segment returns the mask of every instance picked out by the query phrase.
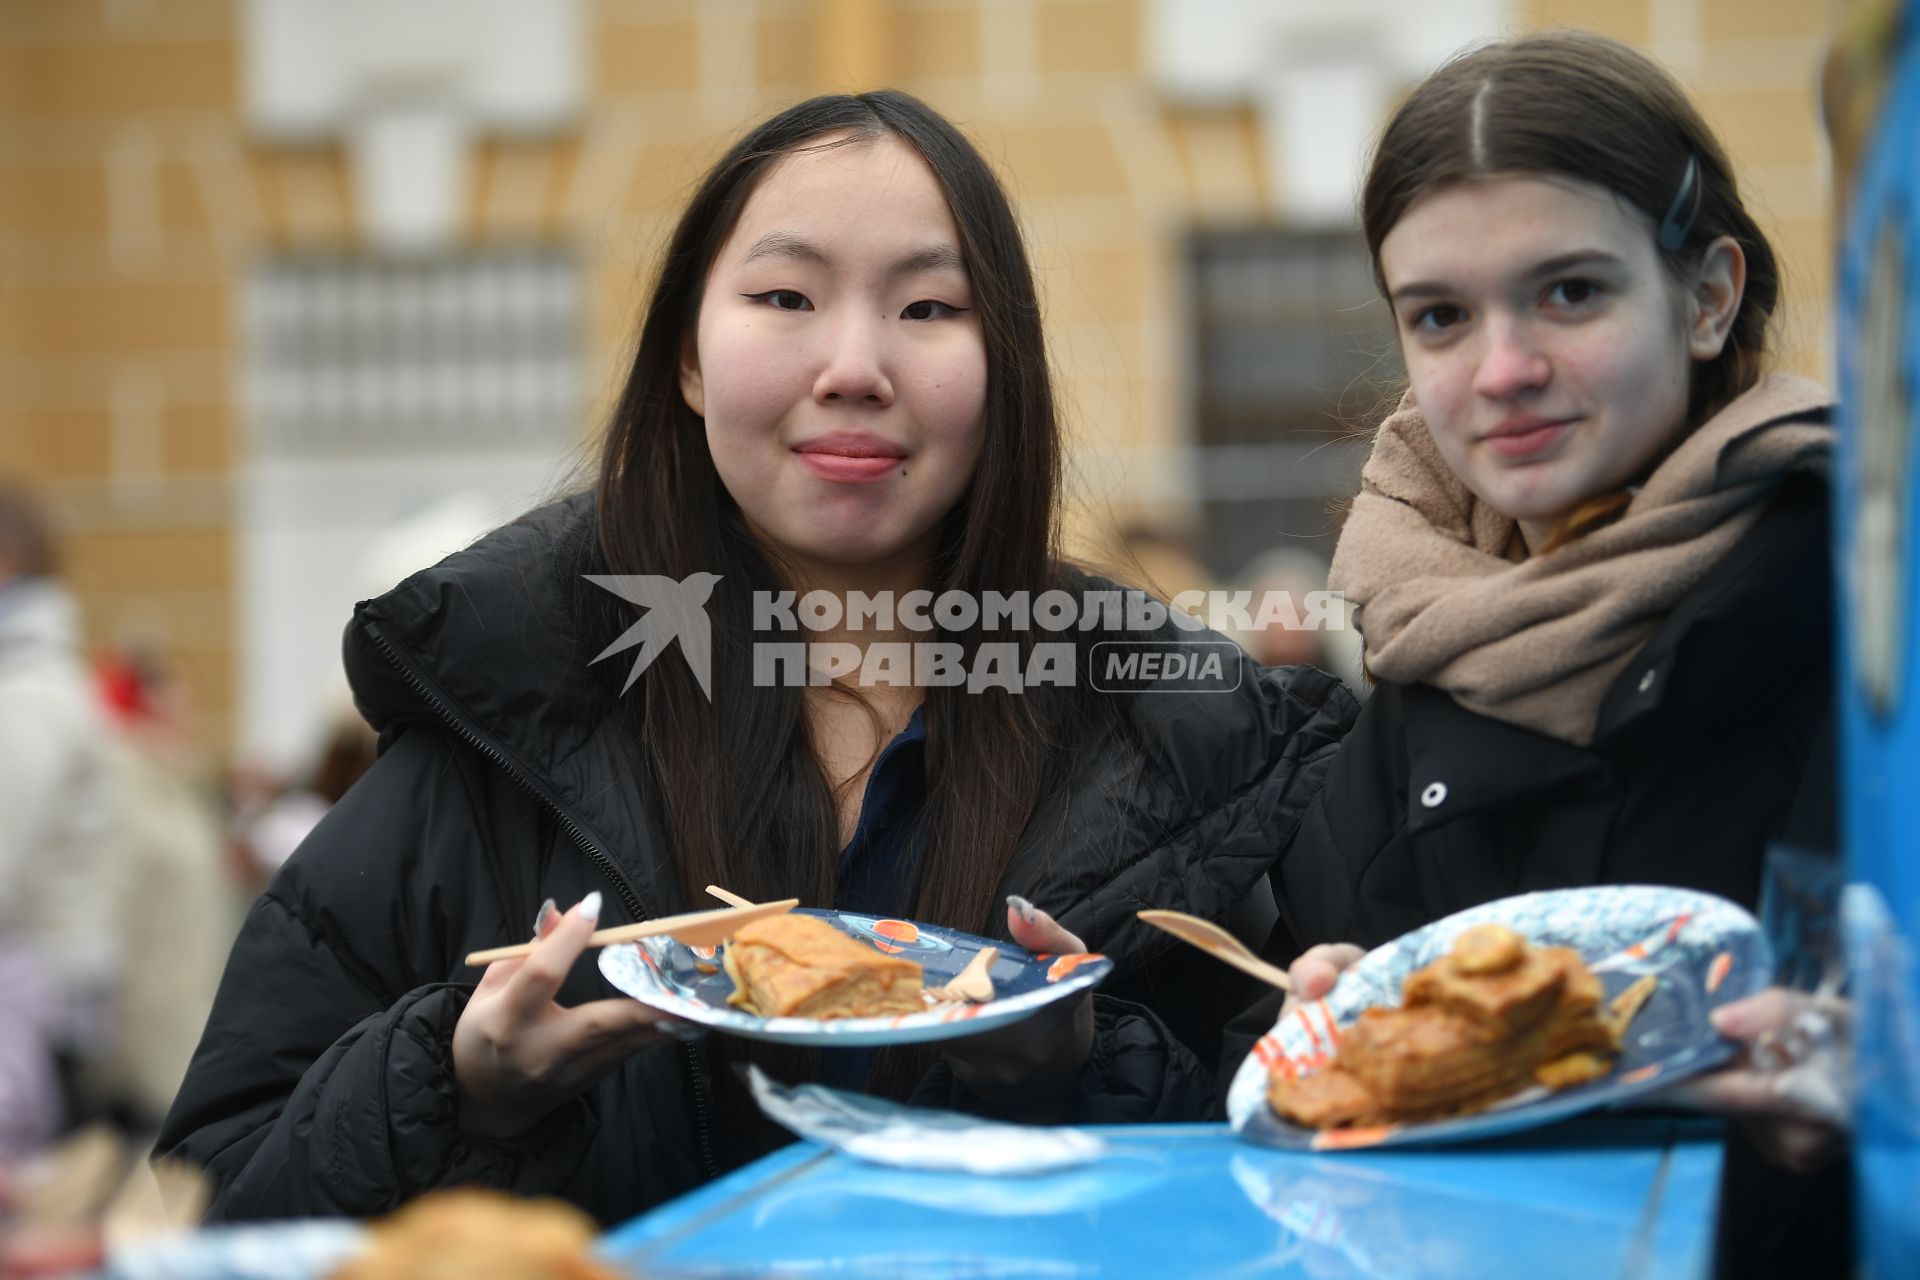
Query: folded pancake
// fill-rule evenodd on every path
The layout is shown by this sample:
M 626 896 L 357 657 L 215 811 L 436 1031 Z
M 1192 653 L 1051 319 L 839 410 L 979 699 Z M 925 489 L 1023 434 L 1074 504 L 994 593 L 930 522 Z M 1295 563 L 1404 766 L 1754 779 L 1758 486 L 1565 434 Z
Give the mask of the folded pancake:
M 723 964 L 736 987 L 728 1002 L 762 1016 L 826 1019 L 883 1016 L 923 1012 L 926 1006 L 921 997 L 922 966 L 900 957 L 884 955 L 813 916 L 793 914 L 760 919 L 743 926 L 726 945 Z
M 1511 931 L 1491 924 L 1463 932 L 1449 954 L 1407 977 L 1401 1007 L 1368 1009 L 1342 1032 L 1334 1059 L 1323 1071 L 1289 1077 L 1277 1071 L 1269 1088 L 1269 1102 L 1283 1118 L 1318 1128 L 1399 1123 L 1472 1113 L 1535 1084 L 1559 1089 L 1603 1076 L 1617 1057 L 1629 1010 L 1602 1010 L 1603 986 L 1570 948 L 1532 948 Z

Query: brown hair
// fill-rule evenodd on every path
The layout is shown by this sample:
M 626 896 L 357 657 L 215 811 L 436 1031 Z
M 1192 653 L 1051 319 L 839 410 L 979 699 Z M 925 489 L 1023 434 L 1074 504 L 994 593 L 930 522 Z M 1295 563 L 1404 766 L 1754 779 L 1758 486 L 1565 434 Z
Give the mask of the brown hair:
M 1438 187 L 1500 175 L 1547 174 L 1602 186 L 1644 215 L 1671 277 L 1686 280 L 1707 245 L 1722 235 L 1733 238 L 1746 255 L 1745 292 L 1720 356 L 1693 368 L 1687 424 L 1694 427 L 1756 383 L 1764 370 L 1768 324 L 1779 302 L 1780 282 L 1776 254 L 1741 199 L 1726 153 L 1672 76 L 1629 46 L 1592 33 L 1554 30 L 1494 43 L 1458 55 L 1419 84 L 1389 119 L 1374 152 L 1361 194 L 1362 223 L 1378 287 L 1387 293 L 1378 258 L 1383 241 L 1416 200 Z M 1616 495 L 1604 495 L 1563 521 L 1563 529 L 1591 529 L 1619 504 Z M 1684 234 L 1662 241 L 1663 224 Z M 1691 189 L 1683 192 L 1690 166 L 1697 173 Z

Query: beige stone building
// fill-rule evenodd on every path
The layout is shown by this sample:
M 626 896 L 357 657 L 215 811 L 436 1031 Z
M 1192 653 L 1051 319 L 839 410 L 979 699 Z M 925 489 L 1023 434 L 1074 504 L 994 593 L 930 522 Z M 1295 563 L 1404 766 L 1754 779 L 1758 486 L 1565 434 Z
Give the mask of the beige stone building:
M 1814 101 L 1818 66 L 1843 0 L 649 0 L 551 0 L 401 0 L 0 0 L 0 471 L 42 486 L 61 522 L 93 642 L 152 646 L 186 673 L 217 744 L 295 764 L 324 707 L 325 670 L 351 601 L 450 529 L 503 515 L 564 483 L 616 382 L 652 256 L 692 178 L 731 136 L 771 108 L 822 90 L 896 85 L 964 123 L 1006 176 L 1032 239 L 1077 465 L 1072 528 L 1079 546 L 1104 547 L 1122 522 L 1149 521 L 1187 533 L 1220 576 L 1263 537 L 1306 538 L 1354 445 L 1341 439 L 1392 367 L 1350 246 L 1351 190 L 1363 142 L 1398 89 L 1467 40 L 1550 23 L 1595 28 L 1654 53 L 1683 77 L 1729 145 L 1789 271 L 1781 350 L 1787 367 L 1822 375 L 1828 363 L 1829 185 Z M 458 341 L 409 352 L 446 303 Z M 496 20 L 508 25 L 490 46 L 467 29 Z M 437 531 L 416 518 L 460 498 Z

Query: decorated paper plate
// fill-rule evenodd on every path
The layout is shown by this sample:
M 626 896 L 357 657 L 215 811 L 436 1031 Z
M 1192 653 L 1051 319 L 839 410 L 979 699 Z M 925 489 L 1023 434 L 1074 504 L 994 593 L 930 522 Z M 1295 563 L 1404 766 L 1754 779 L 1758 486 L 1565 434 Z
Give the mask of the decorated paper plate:
M 1753 994 L 1769 985 L 1774 971 L 1770 948 L 1752 916 L 1735 904 L 1709 894 L 1669 887 L 1609 886 L 1534 893 L 1483 904 L 1411 932 L 1370 952 L 1342 975 L 1326 999 L 1294 1009 L 1257 1043 L 1231 1083 L 1227 1108 L 1235 1131 L 1254 1142 L 1291 1149 L 1330 1150 L 1472 1140 L 1539 1126 L 1592 1108 L 1620 1104 L 1731 1058 L 1736 1047 L 1713 1030 L 1708 1015 L 1717 1006 Z M 1556 1091 L 1531 1087 L 1481 1112 L 1457 1118 L 1357 1129 L 1318 1131 L 1283 1121 L 1270 1108 L 1266 1098 L 1271 1071 L 1310 1073 L 1324 1067 L 1336 1049 L 1340 1031 L 1371 1006 L 1398 1006 L 1406 977 L 1445 954 L 1460 931 L 1482 923 L 1503 923 L 1536 945 L 1572 947 L 1603 982 L 1608 1000 L 1644 975 L 1655 975 L 1658 985 L 1626 1030 L 1622 1054 L 1608 1074 L 1592 1082 Z
M 652 938 L 602 949 L 599 968 L 614 986 L 639 1001 L 688 1022 L 754 1039 L 827 1047 L 856 1047 L 927 1042 L 970 1035 L 1024 1019 L 1044 1006 L 1097 985 L 1112 971 L 1112 960 L 1100 955 L 1034 955 L 1012 944 L 927 924 L 826 910 L 799 909 L 876 948 L 923 965 L 923 986 L 931 988 L 951 980 L 982 948 L 997 947 L 1000 954 L 989 972 L 997 996 L 984 1004 L 931 1004 L 925 1013 L 825 1020 L 754 1015 L 726 1003 L 735 986 L 722 968 L 719 948 L 691 948 L 670 938 Z

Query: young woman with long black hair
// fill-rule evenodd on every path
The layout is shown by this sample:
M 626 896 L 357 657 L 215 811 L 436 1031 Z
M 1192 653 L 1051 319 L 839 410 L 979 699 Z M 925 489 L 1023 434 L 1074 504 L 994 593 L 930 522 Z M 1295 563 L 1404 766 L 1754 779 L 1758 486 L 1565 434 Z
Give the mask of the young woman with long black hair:
M 612 994 L 583 948 L 592 927 L 705 906 L 704 887 L 928 920 L 1058 952 L 1089 945 L 1117 961 L 1102 996 L 932 1052 L 778 1061 L 781 1069 L 1018 1117 L 1144 1120 L 1196 1115 L 1211 1088 L 1179 1036 L 1205 1055 L 1239 989 L 1168 940 L 1136 924 L 1136 906 L 1178 907 L 1263 935 L 1264 874 L 1318 783 L 1355 706 L 1333 679 L 1302 669 L 1253 674 L 1217 691 L 1122 698 L 1059 679 L 1025 685 L 768 681 L 764 601 L 792 596 L 1070 597 L 1117 595 L 1061 560 L 1055 529 L 1061 446 L 1032 276 L 1007 199 L 980 156 L 948 122 L 908 96 L 878 93 L 812 100 L 773 117 L 729 149 L 699 186 L 668 245 L 593 490 L 539 510 L 358 608 L 348 639 L 349 676 L 385 750 L 257 901 L 236 945 L 214 1014 L 158 1146 L 213 1173 L 219 1217 L 378 1212 L 428 1188 L 467 1181 L 564 1196 L 613 1221 L 714 1176 L 774 1140 L 724 1068 L 748 1052 L 737 1041 L 681 1042 L 655 1011 Z M 1027 671 L 1041 643 L 1071 641 L 1079 658 L 1107 631 L 991 630 L 985 617 L 936 610 L 937 631 L 860 630 L 821 614 L 804 639 L 873 657 L 880 642 L 939 640 L 967 671 Z M 632 608 L 603 585 L 679 601 L 684 651 L 707 619 L 711 669 L 636 635 L 644 669 L 626 690 Z M 531 957 L 494 964 L 475 987 L 463 955 L 523 935 L 539 915 Z

